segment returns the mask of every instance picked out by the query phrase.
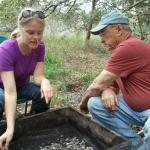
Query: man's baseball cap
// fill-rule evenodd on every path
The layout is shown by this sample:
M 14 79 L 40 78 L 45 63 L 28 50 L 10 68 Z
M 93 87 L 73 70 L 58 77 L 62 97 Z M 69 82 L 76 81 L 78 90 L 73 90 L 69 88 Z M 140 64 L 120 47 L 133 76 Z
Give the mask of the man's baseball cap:
M 120 11 L 116 10 L 113 10 L 111 11 L 107 14 L 103 16 L 102 17 L 98 25 L 92 29 L 91 30 L 90 32 L 95 35 L 98 35 L 102 29 L 103 29 L 109 25 L 114 24 L 127 24 L 128 26 L 129 22 L 129 21 L 127 17 L 123 15 Z

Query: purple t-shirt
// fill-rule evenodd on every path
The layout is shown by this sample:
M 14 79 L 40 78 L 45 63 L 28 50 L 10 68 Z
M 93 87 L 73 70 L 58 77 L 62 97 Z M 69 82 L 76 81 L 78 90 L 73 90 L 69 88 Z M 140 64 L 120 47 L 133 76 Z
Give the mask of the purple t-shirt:
M 17 39 L 10 39 L 5 41 L 1 44 L 0 45 L 0 72 L 5 71 L 14 71 L 14 74 L 16 83 L 16 87 L 19 88 L 25 85 L 26 82 L 29 76 L 32 75 L 35 69 L 36 65 L 37 62 L 41 62 L 44 61 L 45 47 L 43 43 L 39 44 L 39 46 L 35 49 L 33 49 L 31 54 L 27 56 L 24 56 L 19 49 L 18 44 L 16 40 Z M 3 84 L 1 78 L 0 79 L 0 88 L 3 88 Z

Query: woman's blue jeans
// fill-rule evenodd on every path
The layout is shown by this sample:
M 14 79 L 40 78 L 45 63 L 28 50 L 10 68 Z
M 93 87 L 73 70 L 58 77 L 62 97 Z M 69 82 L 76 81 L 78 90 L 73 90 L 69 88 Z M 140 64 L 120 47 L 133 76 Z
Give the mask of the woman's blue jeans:
M 27 83 L 26 85 L 19 89 L 17 89 L 17 103 L 22 103 L 26 101 L 24 100 L 32 100 L 31 113 L 31 114 L 34 113 L 38 113 L 43 112 L 49 109 L 49 104 L 46 103 L 44 99 L 41 99 L 41 96 L 40 87 L 35 85 L 36 84 L 31 83 Z M 1 120 L 4 109 L 4 90 L 0 88 L 0 118 Z
M 89 111 L 94 119 L 101 123 L 112 130 L 118 133 L 127 139 L 132 143 L 132 147 L 131 150 L 150 150 L 150 109 L 147 110 L 142 112 L 137 112 L 133 110 L 127 105 L 122 97 L 118 98 L 119 102 L 119 106 L 117 108 L 116 106 L 116 111 L 112 113 L 109 113 L 103 106 L 102 101 L 100 97 L 91 97 L 88 102 L 88 107 Z M 143 126 L 144 133 L 145 137 L 144 136 L 144 141 L 142 141 L 141 137 L 133 131 L 131 127 L 133 125 Z

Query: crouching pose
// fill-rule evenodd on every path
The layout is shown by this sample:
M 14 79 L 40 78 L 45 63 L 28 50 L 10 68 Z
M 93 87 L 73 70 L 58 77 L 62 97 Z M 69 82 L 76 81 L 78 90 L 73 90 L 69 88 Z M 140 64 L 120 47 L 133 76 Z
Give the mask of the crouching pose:
M 150 46 L 139 39 L 133 35 L 129 26 L 128 18 L 120 12 L 116 10 L 114 10 L 102 17 L 100 23 L 90 31 L 94 34 L 100 36 L 101 40 L 105 45 L 111 53 L 111 55 L 104 69 L 101 73 L 93 82 L 86 91 L 81 101 L 80 106 L 81 111 L 85 112 L 89 111 L 94 119 L 102 123 L 107 127 L 115 131 L 129 140 L 132 144 L 131 150 L 150 150 Z M 138 125 L 143 126 L 144 133 L 145 137 L 143 142 L 139 135 L 134 132 L 131 127 L 133 125 Z M 117 95 L 120 89 L 120 96 Z
M 18 17 L 18 30 L 13 33 L 11 39 L 7 40 L 0 45 L 0 72 L 1 76 L 0 81 L 0 119 L 2 116 L 4 110 L 6 114 L 7 127 L 6 131 L 0 137 L 0 149 L 3 150 L 8 148 L 9 144 L 12 139 L 14 131 L 15 121 L 15 114 L 17 101 L 27 98 L 32 100 L 31 113 L 38 113 L 43 112 L 49 109 L 49 102 L 53 96 L 53 92 L 52 87 L 48 79 L 45 78 L 44 73 L 44 61 L 45 47 L 43 42 L 41 41 L 42 39 L 45 24 L 44 20 L 46 15 L 42 11 L 31 9 L 33 8 L 29 8 L 21 11 Z M 33 83 L 26 82 L 31 74 L 33 77 Z

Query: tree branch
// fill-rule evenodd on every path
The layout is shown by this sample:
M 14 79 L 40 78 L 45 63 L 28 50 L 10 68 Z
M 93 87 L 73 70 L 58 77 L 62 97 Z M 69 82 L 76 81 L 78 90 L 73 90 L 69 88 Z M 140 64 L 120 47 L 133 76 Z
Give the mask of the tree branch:
M 76 0 L 74 0 L 73 4 L 72 5 L 67 12 L 68 14 L 76 3 Z
M 44 12 L 46 12 L 50 9 L 53 9 L 49 12 L 52 13 L 56 10 L 56 8 L 64 3 L 69 2 L 69 0 L 64 0 L 62 1 L 61 1 L 56 4 L 49 4 L 44 10 Z
M 128 8 L 122 11 L 125 12 L 140 4 L 141 3 L 142 3 L 147 0 L 142 0 L 138 2 L 137 2 Z

